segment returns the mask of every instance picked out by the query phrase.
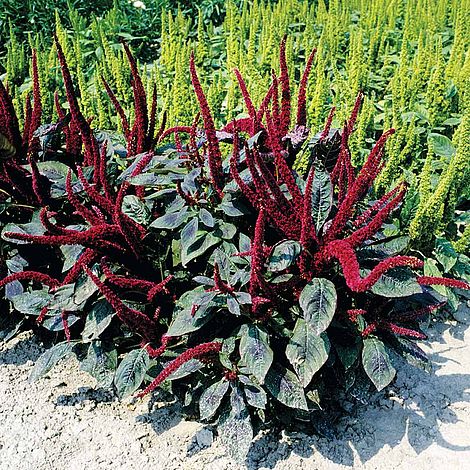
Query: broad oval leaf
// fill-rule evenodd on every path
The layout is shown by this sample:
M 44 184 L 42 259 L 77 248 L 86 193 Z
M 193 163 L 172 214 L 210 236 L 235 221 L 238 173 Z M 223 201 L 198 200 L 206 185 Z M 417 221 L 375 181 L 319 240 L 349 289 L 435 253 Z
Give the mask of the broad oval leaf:
M 428 136 L 428 140 L 431 144 L 433 152 L 437 155 L 443 157 L 451 158 L 455 153 L 455 148 L 451 140 L 447 137 L 443 135 L 436 133 L 430 133 Z
M 380 296 L 393 298 L 410 296 L 410 295 L 422 293 L 422 289 L 417 280 L 413 272 L 408 267 L 397 267 L 389 270 L 381 275 L 377 282 L 372 286 L 371 291 L 375 294 Z
M 29 382 L 33 382 L 37 380 L 43 376 L 47 373 L 62 359 L 68 356 L 72 351 L 75 342 L 62 342 L 55 345 L 49 349 L 44 352 L 37 360 L 32 370 L 28 379 Z
M 97 386 L 105 388 L 109 388 L 112 385 L 117 365 L 117 353 L 116 349 L 107 350 L 102 344 L 101 341 L 95 341 L 90 344 L 86 358 L 82 362 L 80 368 L 91 375 L 97 382 Z
M 184 223 L 187 217 L 187 211 L 188 209 L 185 205 L 180 211 L 172 213 L 168 213 L 154 220 L 150 225 L 151 228 L 162 229 L 177 229 L 180 225 Z
M 214 218 L 210 212 L 206 209 L 205 208 L 201 208 L 199 212 L 199 217 L 202 223 L 206 226 L 211 228 L 214 227 L 215 222 Z
M 293 264 L 298 257 L 302 250 L 302 246 L 298 241 L 292 240 L 285 240 L 275 245 L 268 259 L 267 264 L 267 269 L 272 272 L 278 272 L 282 271 L 286 269 Z
M 142 348 L 133 350 L 126 355 L 120 363 L 115 375 L 114 382 L 119 398 L 124 398 L 129 396 L 137 390 L 143 381 L 149 365 L 149 355 L 145 349 Z
M 314 332 L 318 335 L 326 330 L 333 318 L 336 308 L 337 300 L 337 296 L 334 284 L 329 280 L 321 278 L 315 278 L 306 285 L 301 294 L 299 299 L 299 303 L 304 315 L 305 321 L 312 327 Z
M 269 341 L 268 334 L 255 325 L 249 325 L 243 332 L 241 337 L 239 349 L 242 362 L 246 365 L 251 374 L 253 374 L 260 383 L 263 383 L 266 375 L 273 361 L 273 352 L 269 345 Z
M 229 383 L 226 379 L 222 379 L 208 387 L 202 394 L 199 401 L 200 418 L 204 420 L 210 419 L 215 414 L 221 403 L 229 387 Z
M 188 221 L 184 227 L 181 232 L 181 249 L 186 252 L 188 248 L 195 240 L 197 235 L 198 229 L 198 217 L 193 217 Z
M 151 218 L 151 214 L 149 209 L 141 199 L 134 195 L 127 195 L 123 198 L 122 207 L 122 212 L 130 218 L 139 224 L 143 225 L 147 225 Z
M 288 407 L 308 411 L 308 406 L 302 385 L 296 375 L 291 371 L 276 363 L 268 372 L 266 376 L 265 385 L 274 398 Z
M 364 339 L 362 355 L 362 361 L 365 372 L 379 391 L 389 385 L 395 376 L 396 371 L 391 362 L 388 352 L 387 352 L 384 344 L 377 338 L 370 337 Z
M 452 244 L 447 240 L 443 238 L 437 237 L 435 244 L 435 252 L 436 258 L 441 264 L 444 268 L 444 272 L 449 272 L 453 268 L 456 263 L 458 259 L 458 255 L 454 249 Z
M 333 196 L 333 189 L 329 173 L 324 169 L 316 167 L 315 170 L 312 186 L 312 215 L 317 233 L 318 233 L 327 219 L 332 206 Z
M 92 340 L 97 339 L 110 324 L 114 314 L 114 310 L 106 300 L 102 299 L 94 303 L 86 318 L 85 325 L 83 329 L 82 336 L 83 340 Z
M 239 464 L 243 464 L 245 460 L 251 445 L 254 436 L 249 413 L 244 401 L 240 388 L 236 386 L 232 386 L 232 391 L 230 399 L 230 407 L 221 417 L 219 422 L 218 431 L 221 441 L 229 455 Z
M 323 364 L 327 361 L 330 349 L 330 343 L 325 332 L 320 335 L 316 335 L 311 326 L 304 320 L 299 318 L 296 323 L 292 336 L 286 350 L 286 355 L 292 365 L 304 388 L 310 383 L 315 373 L 319 371 Z

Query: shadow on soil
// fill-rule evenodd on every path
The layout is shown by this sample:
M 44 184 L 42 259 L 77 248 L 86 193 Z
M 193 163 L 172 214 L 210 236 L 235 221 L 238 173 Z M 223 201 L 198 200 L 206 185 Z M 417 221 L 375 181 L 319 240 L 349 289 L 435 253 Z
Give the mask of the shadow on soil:
M 404 363 L 400 367 L 397 381 L 384 392 L 373 395 L 367 405 L 354 402 L 343 403 L 343 410 L 334 423 L 316 423 L 316 430 L 310 435 L 303 432 L 290 432 L 284 433 L 273 431 L 258 436 L 251 447 L 246 463 L 248 470 L 257 470 L 261 468 L 273 469 L 278 462 L 287 460 L 292 453 L 307 459 L 317 452 L 332 463 L 353 467 L 355 454 L 359 456 L 360 462 L 365 463 L 377 454 L 384 446 L 395 447 L 406 437 L 412 448 L 419 454 L 433 444 L 455 451 L 470 451 L 470 446 L 459 446 L 447 441 L 438 429 L 444 423 L 457 423 L 458 419 L 455 413 L 450 409 L 450 405 L 459 402 L 470 403 L 470 374 L 456 374 L 436 375 L 437 371 L 450 361 L 458 362 L 445 356 L 447 352 L 456 348 L 443 349 L 441 346 L 439 352 L 428 354 L 433 367 L 433 372 L 429 373 Z M 154 410 L 152 401 L 149 405 L 149 412 L 138 417 L 138 421 L 150 423 L 158 436 L 179 423 L 179 407 L 176 403 Z M 463 339 L 467 324 L 449 325 L 438 324 L 432 330 L 430 341 L 444 344 L 442 336 L 445 330 L 455 339 Z M 205 448 L 191 445 L 187 457 L 192 456 Z

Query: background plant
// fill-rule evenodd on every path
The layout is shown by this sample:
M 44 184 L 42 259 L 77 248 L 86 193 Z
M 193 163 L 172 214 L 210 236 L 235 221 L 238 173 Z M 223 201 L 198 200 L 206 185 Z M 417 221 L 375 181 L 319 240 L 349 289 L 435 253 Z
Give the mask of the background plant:
M 433 245 L 432 233 L 454 240 L 460 252 L 468 251 L 468 235 L 459 242 L 468 224 L 465 213 L 468 208 L 468 145 L 458 135 L 465 135 L 463 118 L 468 85 L 468 1 L 434 2 L 399 1 L 393 9 L 385 2 L 334 2 L 313 4 L 297 0 L 285 0 L 278 2 L 227 2 L 214 18 L 208 5 L 186 16 L 185 4 L 176 12 L 167 6 L 160 15 L 157 4 L 149 4 L 147 11 L 129 6 L 133 13 L 127 13 L 122 5 L 95 19 L 85 20 L 72 9 L 58 21 L 56 28 L 72 71 L 76 74 L 85 115 L 94 115 L 100 128 L 115 128 L 120 125 L 101 85 L 101 74 L 113 86 L 127 113 L 132 113 L 132 97 L 126 84 L 129 68 L 118 42 L 119 37 L 131 41 L 143 63 L 140 70 L 149 95 L 155 85 L 160 96 L 158 111 L 160 115 L 166 108 L 169 125 L 186 124 L 197 111 L 197 104 L 192 93 L 187 70 L 190 51 L 195 49 L 202 82 L 207 84 L 208 100 L 214 111 L 214 119 L 218 126 L 244 112 L 241 95 L 231 70 L 237 66 L 245 77 L 255 103 L 260 103 L 265 89 L 271 78 L 271 69 L 279 67 L 276 46 L 284 33 L 288 32 L 287 54 L 289 71 L 299 77 L 309 51 L 315 44 L 317 53 L 307 94 L 309 105 L 307 112 L 312 129 L 319 131 L 332 105 L 337 109 L 334 126 L 340 128 L 360 89 L 367 96 L 358 118 L 357 130 L 351 139 L 352 163 L 357 166 L 363 163 L 368 147 L 381 131 L 393 126 L 397 131 L 386 147 L 386 166 L 376 182 L 377 195 L 382 195 L 404 177 L 412 187 L 415 221 L 407 220 L 402 230 L 408 230 L 417 245 L 429 254 Z M 24 107 L 24 97 L 31 85 L 26 64 L 27 50 L 12 33 L 9 41 L 6 79 L 21 121 Z M 37 50 L 42 88 L 55 88 L 60 81 L 55 54 L 43 37 L 30 40 Z M 51 95 L 43 93 L 43 110 L 48 121 L 55 115 Z M 305 172 L 305 162 L 299 159 L 295 168 Z M 155 36 L 149 37 L 147 31 L 155 31 Z M 145 17 L 154 21 L 150 27 Z M 135 15 L 143 15 L 137 22 Z

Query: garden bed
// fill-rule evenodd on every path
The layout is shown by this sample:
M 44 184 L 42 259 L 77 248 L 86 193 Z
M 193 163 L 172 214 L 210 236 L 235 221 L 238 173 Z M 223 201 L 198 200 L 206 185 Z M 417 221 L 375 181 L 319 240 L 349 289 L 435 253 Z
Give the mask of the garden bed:
M 25 333 L 0 347 L 0 452 L 4 468 L 45 470 L 62 468 L 77 469 L 136 469 L 147 468 L 220 470 L 241 468 L 233 463 L 217 440 L 209 447 L 213 434 L 200 424 L 179 420 L 176 405 L 162 407 L 146 398 L 133 405 L 118 401 L 108 394 L 95 390 L 93 381 L 88 374 L 79 371 L 75 359 L 62 362 L 48 374 L 46 379 L 29 384 L 27 378 L 42 349 L 29 333 Z M 396 382 L 385 395 L 377 392 L 368 407 L 346 402 L 344 407 L 349 410 L 337 423 L 334 440 L 297 433 L 258 437 L 249 454 L 247 462 L 249 469 L 331 469 L 352 467 L 369 469 L 408 468 L 418 469 L 441 468 L 466 469 L 470 458 L 470 373 L 470 329 L 464 324 L 436 326 L 429 331 L 431 341 L 423 347 L 429 354 L 435 369 L 430 374 L 407 366 L 402 366 Z

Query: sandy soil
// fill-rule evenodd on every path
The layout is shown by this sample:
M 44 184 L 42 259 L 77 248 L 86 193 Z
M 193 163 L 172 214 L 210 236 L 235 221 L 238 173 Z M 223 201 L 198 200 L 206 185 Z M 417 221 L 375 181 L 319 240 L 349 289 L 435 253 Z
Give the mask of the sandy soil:
M 61 363 L 45 378 L 33 384 L 27 382 L 28 374 L 42 349 L 27 332 L 0 347 L 0 470 L 117 469 L 164 469 L 211 470 L 240 469 L 227 456 L 210 429 L 196 423 L 181 421 L 178 417 L 176 405 L 153 404 L 148 399 L 133 405 L 118 402 L 99 390 L 94 390 L 93 380 L 79 369 L 73 359 Z M 336 439 L 332 440 L 297 433 L 259 436 L 252 447 L 247 462 L 249 470 L 270 469 L 282 470 L 301 469 L 402 469 L 425 470 L 442 469 L 461 470 L 470 469 L 470 328 L 466 325 L 438 325 L 430 331 L 431 340 L 426 347 L 434 364 L 434 371 L 430 374 L 404 366 L 399 372 L 398 379 L 386 394 L 376 394 L 371 405 L 352 407 L 335 429 Z

